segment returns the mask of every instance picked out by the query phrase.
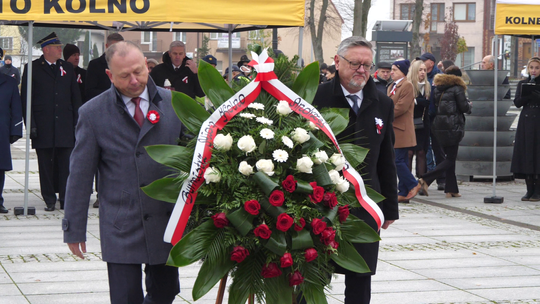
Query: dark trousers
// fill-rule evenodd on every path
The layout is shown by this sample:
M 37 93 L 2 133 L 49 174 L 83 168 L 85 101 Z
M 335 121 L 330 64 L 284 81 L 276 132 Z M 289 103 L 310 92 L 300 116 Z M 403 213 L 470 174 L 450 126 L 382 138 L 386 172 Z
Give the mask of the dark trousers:
M 418 185 L 416 178 L 412 175 L 411 171 L 408 166 L 408 156 L 409 148 L 395 148 L 395 162 L 397 171 L 397 175 L 399 180 L 398 185 L 398 194 L 402 196 L 407 196 L 410 190 Z
M 3 195 L 3 191 L 5 182 L 5 171 L 1 170 L 0 170 L 0 206 L 3 206 L 4 199 L 2 193 Z
M 109 282 L 111 304 L 165 304 L 172 303 L 177 295 L 180 291 L 178 268 L 164 265 L 145 265 L 144 270 L 145 274 L 146 296 L 143 296 L 141 264 L 125 264 L 107 263 Z
M 446 156 L 445 160 L 440 163 L 438 163 L 434 170 L 422 175 L 423 180 L 429 185 L 436 179 L 445 173 L 446 178 L 445 189 L 445 193 L 459 193 L 455 171 L 455 167 L 459 144 L 458 145 L 443 147 L 444 152 Z
M 371 275 L 360 276 L 355 274 L 345 274 L 345 304 L 369 304 L 371 297 Z
M 436 165 L 437 165 L 443 162 L 446 158 L 444 150 L 437 139 L 434 135 L 435 134 L 431 134 L 432 151 L 435 158 Z M 443 174 L 438 177 L 437 176 L 436 182 L 437 180 L 437 184 L 444 184 L 445 182 L 446 176 L 443 172 Z
M 73 148 L 48 148 L 46 149 L 36 149 L 36 152 L 38 160 L 38 164 L 40 184 L 41 193 L 44 200 L 47 205 L 53 205 L 56 203 L 55 178 L 55 174 L 57 177 L 59 198 L 62 202 L 65 197 L 66 186 L 69 173 L 69 159 Z

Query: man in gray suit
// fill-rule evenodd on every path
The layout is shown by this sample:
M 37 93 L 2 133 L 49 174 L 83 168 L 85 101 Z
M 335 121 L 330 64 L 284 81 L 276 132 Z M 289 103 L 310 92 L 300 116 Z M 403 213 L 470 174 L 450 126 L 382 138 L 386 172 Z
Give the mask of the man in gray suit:
M 100 206 L 99 210 L 102 259 L 107 262 L 111 303 L 172 303 L 179 290 L 178 268 L 165 265 L 171 245 L 163 241 L 163 235 L 173 207 L 171 204 L 155 200 L 145 195 L 140 188 L 171 173 L 166 167 L 153 161 L 145 151 L 144 146 L 160 144 L 175 144 L 183 126 L 176 116 L 171 104 L 171 92 L 156 86 L 148 74 L 146 59 L 138 46 L 130 41 L 116 43 L 105 52 L 109 68 L 106 72 L 113 84 L 110 89 L 81 107 L 76 132 L 76 143 L 71 158 L 65 205 L 65 217 L 63 221 L 64 239 L 73 254 L 81 258 L 86 251 L 86 231 L 89 201 L 94 173 L 99 171 Z M 147 296 L 143 295 L 141 267 L 144 263 Z M 159 119 L 147 119 L 155 110 L 159 115 Z

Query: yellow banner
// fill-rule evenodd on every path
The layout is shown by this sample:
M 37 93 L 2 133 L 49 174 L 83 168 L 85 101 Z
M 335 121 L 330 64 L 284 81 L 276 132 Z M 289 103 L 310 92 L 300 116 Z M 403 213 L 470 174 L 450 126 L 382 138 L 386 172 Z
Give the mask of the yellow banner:
M 504 4 L 498 3 L 496 6 L 495 31 L 496 35 L 540 35 L 540 5 L 512 4 Z
M 0 20 L 43 21 L 114 21 L 139 22 L 143 21 L 158 22 L 178 22 L 232 24 L 271 25 L 292 26 L 304 26 L 304 18 L 305 4 L 303 0 L 194 0 L 67 0 L 0 0 Z

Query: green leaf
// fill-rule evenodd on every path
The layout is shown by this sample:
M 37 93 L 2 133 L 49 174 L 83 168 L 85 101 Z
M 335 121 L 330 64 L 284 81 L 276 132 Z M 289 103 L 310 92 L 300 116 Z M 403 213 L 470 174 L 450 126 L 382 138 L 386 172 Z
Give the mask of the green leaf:
M 159 163 L 170 167 L 179 169 L 184 172 L 189 172 L 191 168 L 191 163 L 193 156 L 193 150 L 182 146 L 174 145 L 155 145 L 151 146 L 146 146 L 145 148 L 149 156 L 155 161 Z
M 318 62 L 313 62 L 304 68 L 298 75 L 291 89 L 306 101 L 311 104 L 314 98 L 318 88 L 319 82 L 319 67 Z
M 154 199 L 170 203 L 176 203 L 182 184 L 178 182 L 175 178 L 161 178 L 144 187 L 141 188 L 145 194 Z
M 335 261 L 338 265 L 348 270 L 359 273 L 364 273 L 371 272 L 365 261 L 356 250 L 354 246 L 350 243 L 341 239 L 338 241 L 339 245 L 337 254 L 332 254 L 331 259 Z
M 285 254 L 287 245 L 285 235 L 282 231 L 276 229 L 272 231 L 272 234 L 268 241 L 264 246 L 268 249 L 273 252 L 279 256 L 283 256 Z
M 323 146 L 325 144 L 318 139 L 310 132 L 309 131 L 310 138 L 308 141 L 302 144 L 302 153 L 306 153 L 310 151 L 314 151 L 319 148 Z
M 264 198 L 259 200 L 261 206 L 266 213 L 271 216 L 275 218 L 277 218 L 280 214 L 285 213 L 286 213 L 287 210 L 283 206 L 279 207 L 274 206 L 269 203 L 268 199 Z
M 252 222 L 254 217 L 243 209 L 244 208 L 239 208 L 239 209 L 233 212 L 227 214 L 226 216 L 229 220 L 240 233 L 242 236 L 246 236 L 253 228 Z
M 201 87 L 216 109 L 229 99 L 234 95 L 234 91 L 229 87 L 223 78 L 220 74 L 218 70 L 211 65 L 201 60 L 199 63 L 198 73 L 199 81 Z
M 325 165 L 323 164 L 319 164 L 321 165 L 314 165 L 312 169 L 314 178 L 317 183 L 317 187 L 318 186 L 324 187 L 333 185 L 333 183 L 330 177 L 327 169 Z
M 305 229 L 300 230 L 299 232 L 295 231 L 291 233 L 292 237 L 291 248 L 293 250 L 305 249 L 313 247 L 313 241 L 311 235 L 309 231 Z
M 169 254 L 167 265 L 181 267 L 189 265 L 203 258 L 212 241 L 218 233 L 219 229 L 214 224 L 212 220 L 208 220 L 187 234 L 183 236 L 181 240 L 174 246 Z
M 386 199 L 383 195 L 372 189 L 368 187 L 366 187 L 366 191 L 369 197 L 376 203 L 378 203 Z
M 325 108 L 320 110 L 320 112 L 323 117 L 329 125 L 333 132 L 336 136 L 344 130 L 345 130 L 348 125 L 349 121 L 349 108 Z
M 308 284 L 308 282 L 305 282 L 306 287 L 305 288 L 306 292 L 304 294 L 305 299 L 307 304 L 328 304 L 327 299 L 322 286 L 314 284 Z M 308 286 L 310 287 L 312 288 L 308 288 Z
M 334 223 L 334 219 L 335 220 L 338 213 L 338 208 L 337 206 L 332 209 L 328 208 L 329 207 L 323 206 L 324 210 L 322 211 L 321 211 L 327 219 L 333 223 Z M 319 204 L 317 205 L 321 205 L 323 204 Z
M 294 192 L 297 193 L 305 193 L 312 194 L 313 192 L 313 188 L 308 182 L 300 180 L 297 180 L 297 186 Z
M 275 189 L 279 187 L 279 184 L 278 184 L 272 180 L 269 176 L 264 173 L 260 171 L 258 171 L 253 175 L 253 179 L 265 194 L 266 196 L 270 196 L 270 195 Z
M 371 243 L 376 242 L 381 240 L 379 235 L 373 228 L 363 221 L 354 216 L 355 215 L 350 214 L 346 221 L 341 225 L 341 232 L 342 238 L 352 243 Z
M 345 144 L 340 144 L 343 154 L 347 160 L 351 165 L 353 168 L 357 168 L 360 164 L 362 164 L 369 151 L 369 149 L 350 143 L 343 143 Z
M 288 279 L 286 275 L 282 275 L 275 278 L 266 279 L 265 282 L 269 290 L 266 294 L 266 304 L 275 304 L 292 303 L 293 289 L 289 284 Z M 277 287 L 275 288 L 269 288 L 271 287 Z
M 221 261 L 217 261 L 217 263 L 211 263 L 210 259 L 206 259 L 201 267 L 196 280 L 193 287 L 192 296 L 195 301 L 199 300 L 202 297 L 216 285 L 221 279 L 223 277 L 234 267 L 236 262 L 232 261 L 227 257 L 223 257 Z
M 197 102 L 187 95 L 180 92 L 172 91 L 172 104 L 175 112 L 178 117 L 183 124 L 194 134 L 199 134 L 199 131 L 202 125 L 211 115 Z

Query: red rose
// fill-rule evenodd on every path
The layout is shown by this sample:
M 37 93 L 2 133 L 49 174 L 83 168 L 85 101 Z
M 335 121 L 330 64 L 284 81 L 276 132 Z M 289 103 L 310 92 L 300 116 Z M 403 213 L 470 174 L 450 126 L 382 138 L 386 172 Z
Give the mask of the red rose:
M 331 209 L 333 209 L 338 203 L 337 198 L 334 192 L 328 192 L 324 194 L 323 199 L 324 204 L 330 208 Z
M 293 261 L 292 257 L 290 253 L 285 253 L 280 259 L 281 264 L 281 268 L 284 268 L 289 267 L 293 265 Z
M 292 217 L 285 213 L 283 213 L 279 215 L 277 219 L 276 228 L 281 231 L 285 232 L 293 225 L 294 221 Z
M 348 217 L 350 213 L 348 205 L 344 205 L 346 206 L 342 206 L 338 207 L 338 212 L 339 220 L 341 223 L 345 222 Z
M 252 215 L 257 215 L 259 214 L 260 206 L 259 202 L 256 200 L 250 200 L 245 202 L 244 207 L 245 210 Z
M 270 264 L 263 266 L 262 271 L 261 273 L 264 278 L 271 278 L 280 276 L 282 273 L 281 269 L 278 267 L 276 263 L 270 263 Z
M 212 218 L 214 222 L 214 225 L 218 228 L 222 228 L 226 226 L 228 226 L 229 222 L 227 218 L 225 213 L 219 213 L 214 215 L 210 218 Z
M 335 240 L 335 230 L 329 227 L 323 230 L 320 236 L 320 238 L 321 242 L 326 245 L 327 245 L 331 244 L 329 243 Z
M 339 245 L 339 243 L 334 240 L 335 241 L 331 241 L 328 245 L 335 249 L 338 249 Z
M 316 204 L 320 202 L 323 199 L 324 195 L 324 188 L 319 186 L 318 187 L 316 182 L 311 182 L 310 185 L 311 185 L 313 189 L 313 193 L 309 195 L 310 198 L 312 202 Z
M 327 224 L 323 220 L 316 218 L 311 222 L 311 225 L 313 229 L 313 233 L 316 235 L 320 234 L 322 232 L 327 228 Z
M 290 280 L 289 285 L 291 286 L 295 286 L 300 284 L 303 283 L 304 279 L 300 272 L 297 270 L 290 276 Z
M 270 204 L 277 207 L 282 206 L 282 205 L 284 201 L 284 194 L 282 191 L 278 190 L 274 190 L 270 195 L 269 200 Z
M 262 237 L 260 238 L 266 239 L 270 238 L 272 232 L 266 224 L 262 224 L 260 225 L 254 229 L 254 234 L 258 237 Z
M 317 250 L 313 248 L 307 248 L 305 252 L 305 256 L 306 262 L 310 262 L 316 259 L 318 256 Z
M 292 175 L 288 175 L 282 183 L 282 187 L 288 192 L 291 193 L 295 191 L 297 184 L 297 182 Z
M 231 259 L 232 261 L 236 261 L 238 263 L 242 262 L 249 254 L 249 251 L 245 248 L 241 246 L 235 246 L 231 254 Z
M 302 218 L 300 218 L 297 223 L 294 224 L 294 230 L 296 231 L 300 231 L 304 228 L 305 224 L 305 220 Z

